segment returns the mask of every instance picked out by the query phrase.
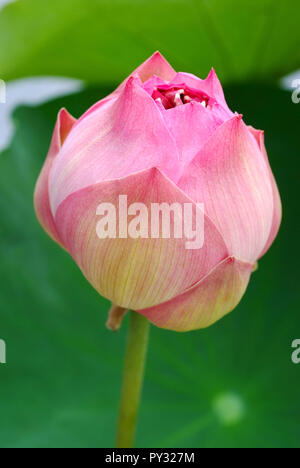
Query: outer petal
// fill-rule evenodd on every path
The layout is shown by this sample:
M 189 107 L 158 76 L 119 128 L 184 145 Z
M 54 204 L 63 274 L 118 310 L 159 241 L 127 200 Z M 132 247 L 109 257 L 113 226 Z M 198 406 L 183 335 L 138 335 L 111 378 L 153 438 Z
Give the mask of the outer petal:
M 133 72 L 138 74 L 143 82 L 147 81 L 150 78 L 155 75 L 162 79 L 166 81 L 171 81 L 176 74 L 176 72 L 168 62 L 162 55 L 158 50 L 148 59 Z
M 268 157 L 264 142 L 264 132 L 260 130 L 257 130 L 250 126 L 248 126 L 250 131 L 256 139 L 260 149 L 265 158 L 266 162 L 269 172 L 273 193 L 274 208 L 272 225 L 269 237 L 267 242 L 260 256 L 260 257 L 264 255 L 271 245 L 276 237 L 281 223 L 282 215 L 282 208 L 280 196 L 275 179 L 270 166 Z
M 134 76 L 138 76 L 142 82 L 146 81 L 154 75 L 158 77 L 162 80 L 170 81 L 176 74 L 175 70 L 171 66 L 163 56 L 157 51 L 148 59 L 142 64 L 128 77 L 121 83 L 115 91 L 105 98 L 101 100 L 95 104 L 82 116 L 80 120 L 81 120 L 93 112 L 101 107 L 110 100 L 115 98 L 123 92 L 126 85 L 129 79 Z
M 267 242 L 271 228 L 273 215 L 273 194 L 267 165 L 255 140 L 242 120 L 240 116 L 236 116 L 218 128 L 213 136 L 194 159 L 186 170 L 178 185 L 196 202 L 203 202 L 207 213 L 222 233 L 231 255 L 252 264 L 256 261 Z
M 186 167 L 197 154 L 201 148 L 223 122 L 223 121 L 208 109 L 203 107 L 200 103 L 194 101 L 190 103 L 162 111 L 163 117 L 170 132 L 173 136 L 176 142 L 179 152 L 182 167 Z
M 128 81 L 123 93 L 115 100 L 111 100 L 76 125 L 54 164 L 50 176 L 50 199 L 53 215 L 61 202 L 71 194 L 88 186 L 107 180 L 123 177 L 139 171 L 154 167 L 160 168 L 166 175 L 175 180 L 179 171 L 179 157 L 176 145 L 165 124 L 159 109 L 153 100 L 140 85 L 139 80 L 132 78 Z
M 68 135 L 76 121 L 64 108 L 59 113 L 52 139 L 49 151 L 35 188 L 34 199 L 34 204 L 37 217 L 40 223 L 47 233 L 57 242 L 61 245 L 61 241 L 58 234 L 50 207 L 49 196 L 49 175 L 54 161 Z
M 208 327 L 220 319 L 234 309 L 242 298 L 248 284 L 252 268 L 252 265 L 237 260 L 230 256 L 217 266 L 203 279 L 196 285 L 181 295 L 167 302 L 148 309 L 140 310 L 138 312 L 144 315 L 152 322 L 159 327 L 181 332 Z
M 118 208 L 119 195 L 128 195 L 128 206 L 138 202 L 146 205 L 149 213 L 151 203 L 191 203 L 190 199 L 183 194 L 177 187 L 156 169 L 152 169 L 119 180 L 103 182 L 70 195 L 58 208 L 55 221 L 60 235 L 71 254 L 88 280 L 100 294 L 110 299 L 113 303 L 126 308 L 138 309 L 149 307 L 172 298 L 197 282 L 224 258 L 228 256 L 226 247 L 223 240 L 215 227 L 208 218 L 205 218 L 205 237 L 204 246 L 197 250 L 186 250 L 186 239 L 123 238 L 109 239 L 99 239 L 96 233 L 96 228 L 100 218 L 95 214 L 99 203 L 111 203 Z

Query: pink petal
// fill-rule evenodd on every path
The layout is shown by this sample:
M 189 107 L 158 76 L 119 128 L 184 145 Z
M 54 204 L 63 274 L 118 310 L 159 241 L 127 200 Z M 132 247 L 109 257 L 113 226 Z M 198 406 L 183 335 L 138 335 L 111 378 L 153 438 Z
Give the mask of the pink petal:
M 264 255 L 271 245 L 276 237 L 281 223 L 282 215 L 282 208 L 280 196 L 276 182 L 270 166 L 268 157 L 264 142 L 264 132 L 260 130 L 257 130 L 250 126 L 248 128 L 255 138 L 264 157 L 269 171 L 273 193 L 274 208 L 272 225 L 268 240 L 260 256 L 260 257 Z
M 192 101 L 191 103 L 169 109 L 162 112 L 163 117 L 168 128 L 175 140 L 178 148 L 182 167 L 184 167 L 189 164 L 199 151 L 204 144 L 208 140 L 223 121 L 210 110 L 204 107 L 198 102 Z
M 55 215 L 56 210 L 60 203 L 72 193 L 102 181 L 120 178 L 153 167 L 160 168 L 166 175 L 175 180 L 179 171 L 179 157 L 177 148 L 174 140 L 167 129 L 159 109 L 155 102 L 141 86 L 138 80 L 131 78 L 117 100 L 111 100 L 76 125 L 61 151 L 53 166 L 50 177 L 50 197 L 52 211 Z
M 168 62 L 162 55 L 158 50 L 148 59 L 141 65 L 135 70 L 134 74 L 137 73 L 142 81 L 143 82 L 147 81 L 147 80 L 155 75 L 162 79 L 166 81 L 171 81 L 176 74 L 176 72 Z
M 117 96 L 117 90 L 114 91 L 114 92 L 102 99 L 97 102 L 93 105 L 79 118 L 77 122 L 78 124 L 88 116 L 97 110 L 98 110 L 110 101 L 112 100 L 116 100 Z
M 49 151 L 35 188 L 34 199 L 35 210 L 38 220 L 50 237 L 60 244 L 62 244 L 58 234 L 50 207 L 49 196 L 49 176 L 53 163 L 68 135 L 76 121 L 64 108 L 59 113 L 52 139 Z
M 191 88 L 199 90 L 207 94 L 221 104 L 229 111 L 227 104 L 225 100 L 223 89 L 221 84 L 213 68 L 205 80 L 203 80 L 194 75 L 190 73 L 180 72 L 172 79 L 172 83 L 177 84 L 184 83 Z
M 178 184 L 194 201 L 204 203 L 206 213 L 214 222 L 223 236 L 228 247 L 230 254 L 241 260 L 252 263 L 256 261 L 267 242 L 271 229 L 273 214 L 273 195 L 268 168 L 255 139 L 243 122 L 240 116 L 236 116 L 221 125 L 199 153 L 190 164 Z
M 171 66 L 163 56 L 157 51 L 149 58 L 135 70 L 119 85 L 115 91 L 114 91 L 108 96 L 95 104 L 82 116 L 80 120 L 81 120 L 92 113 L 97 110 L 109 101 L 115 98 L 124 91 L 124 89 L 128 81 L 132 77 L 139 77 L 142 82 L 145 82 L 152 77 L 156 80 L 158 79 L 159 81 L 164 80 L 168 81 L 172 79 L 176 74 L 175 70 Z
M 164 86 L 166 82 L 157 76 L 154 76 L 150 78 L 150 79 L 143 83 L 143 88 L 147 91 L 150 96 L 152 96 L 154 88 L 156 88 L 160 86 Z
M 252 269 L 252 265 L 237 260 L 232 257 L 229 257 L 216 266 L 206 277 L 193 287 L 184 293 L 167 302 L 148 309 L 139 310 L 138 312 L 144 315 L 153 323 L 159 327 L 182 332 L 208 327 L 220 319 L 234 309 L 240 301 L 247 287 Z
M 205 216 L 204 227 L 205 240 L 203 247 L 197 250 L 186 250 L 186 239 L 162 238 L 120 238 L 117 232 L 117 238 L 100 239 L 97 235 L 96 230 L 100 217 L 95 214 L 100 203 L 111 203 L 117 208 L 119 203 L 119 195 L 128 195 L 128 207 L 133 203 L 144 203 L 150 212 L 150 203 L 191 203 L 190 199 L 183 193 L 157 169 L 151 169 L 146 171 L 117 180 L 104 182 L 86 188 L 70 195 L 58 208 L 55 220 L 60 236 L 74 259 L 88 280 L 101 295 L 108 298 L 115 304 L 127 308 L 138 309 L 149 307 L 172 298 L 200 280 L 217 264 L 228 255 L 224 241 L 211 221 Z

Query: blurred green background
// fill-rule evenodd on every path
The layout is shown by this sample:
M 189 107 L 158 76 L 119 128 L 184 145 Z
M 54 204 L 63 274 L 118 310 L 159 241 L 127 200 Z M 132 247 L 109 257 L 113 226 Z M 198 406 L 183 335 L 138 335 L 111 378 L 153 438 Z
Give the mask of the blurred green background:
M 113 447 L 119 397 L 127 321 L 118 335 L 107 331 L 105 325 L 109 303 L 98 295 L 85 280 L 69 256 L 46 236 L 36 221 L 32 206 L 33 188 L 47 151 L 58 109 L 64 106 L 75 116 L 79 116 L 93 103 L 106 95 L 130 72 L 156 49 L 160 49 L 177 69 L 205 76 L 213 65 L 224 84 L 229 107 L 242 113 L 247 123 L 265 130 L 269 157 L 282 197 L 284 216 L 280 233 L 272 248 L 261 261 L 242 302 L 233 313 L 209 329 L 182 334 L 151 327 L 150 345 L 137 440 L 137 447 L 300 447 L 300 365 L 291 363 L 292 341 L 300 336 L 298 253 L 299 227 L 298 193 L 299 181 L 299 106 L 292 103 L 290 91 L 279 89 L 278 78 L 300 67 L 299 28 L 300 2 L 276 0 L 245 1 L 229 0 L 113 0 L 20 0 L 0 10 L 0 78 L 8 81 L 27 76 L 53 75 L 79 78 L 87 82 L 84 90 L 35 107 L 20 107 L 13 114 L 15 132 L 10 145 L 0 156 L 0 337 L 7 342 L 7 365 L 0 364 L 0 447 Z

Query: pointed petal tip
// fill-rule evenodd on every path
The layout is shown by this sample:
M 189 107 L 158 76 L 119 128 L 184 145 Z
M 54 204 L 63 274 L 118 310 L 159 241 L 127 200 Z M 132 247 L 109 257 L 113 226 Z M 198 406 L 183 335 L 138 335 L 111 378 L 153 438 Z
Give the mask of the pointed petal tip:
M 138 67 L 136 71 L 139 75 L 141 80 L 144 82 L 148 80 L 152 76 L 156 75 L 165 80 L 170 81 L 177 74 L 170 64 L 166 59 L 161 53 L 158 49 L 157 51 L 148 58 L 143 64 Z
M 78 121 L 65 109 L 67 108 L 63 108 L 59 111 L 57 119 L 58 129 L 59 142 L 60 146 L 62 146 L 64 142 L 76 121 Z
M 232 117 L 223 123 L 220 127 L 221 128 L 228 129 L 233 128 L 237 130 L 241 128 L 244 124 L 243 119 L 243 114 L 240 114 L 236 112 Z
M 234 256 L 231 256 L 226 259 L 226 264 L 232 265 L 234 264 L 236 260 Z
M 34 206 L 37 218 L 41 225 L 48 235 L 64 248 L 63 244 L 57 231 L 50 206 L 49 193 L 49 177 L 53 163 L 67 137 L 76 121 L 76 119 L 63 107 L 58 113 L 55 127 L 49 151 L 46 159 L 36 184 L 34 192 Z
M 133 87 L 137 82 L 139 80 L 140 82 L 140 79 L 138 73 L 133 73 L 128 79 L 126 82 L 125 87 L 125 89 L 129 89 Z
M 149 60 L 154 59 L 160 61 L 164 63 L 167 63 L 169 66 L 169 64 L 167 60 L 162 53 L 158 50 L 157 50 L 147 59 Z
M 252 134 L 255 135 L 264 136 L 265 132 L 265 131 L 261 129 L 257 129 L 251 125 L 248 125 L 248 127 Z
M 214 77 L 217 77 L 217 75 L 214 67 L 212 67 L 209 72 L 206 78 L 206 79 L 210 79 Z
M 227 106 L 226 102 L 222 85 L 218 76 L 214 68 L 212 67 L 204 81 L 206 84 L 211 95 L 218 101 L 222 104 Z
M 158 50 L 156 50 L 153 54 L 152 56 L 154 57 L 158 57 L 163 59 L 164 61 L 165 59 L 162 53 Z
M 243 120 L 243 114 L 240 114 L 236 112 L 233 117 L 226 122 L 226 121 L 221 125 L 225 127 L 224 128 L 228 127 L 228 129 L 231 128 L 238 132 L 239 132 L 243 131 L 247 129 L 248 130 Z
M 265 134 L 264 130 L 256 129 L 253 126 L 249 125 L 248 128 L 251 134 L 252 134 L 256 141 L 261 151 L 266 151 L 264 146 Z

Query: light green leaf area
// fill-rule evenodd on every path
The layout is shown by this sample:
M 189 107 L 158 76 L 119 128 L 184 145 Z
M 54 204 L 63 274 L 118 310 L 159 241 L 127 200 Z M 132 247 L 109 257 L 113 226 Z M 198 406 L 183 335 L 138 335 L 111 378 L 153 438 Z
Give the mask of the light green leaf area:
M 0 364 L 0 446 L 5 447 L 113 447 L 127 325 L 127 318 L 120 333 L 116 334 L 105 329 L 105 322 L 109 303 L 98 295 L 86 281 L 70 257 L 48 238 L 36 221 L 32 206 L 32 195 L 35 181 L 46 154 L 58 109 L 64 105 L 77 116 L 98 99 L 108 93 L 109 89 L 92 89 L 33 108 L 21 107 L 14 114 L 16 130 L 11 146 L 0 156 L 0 284 L 0 337 L 7 342 L 7 365 Z M 299 447 L 300 435 L 300 365 L 291 363 L 292 341 L 300 336 L 298 268 L 296 257 L 299 241 L 296 231 L 299 162 L 298 147 L 298 107 L 291 102 L 289 93 L 266 87 L 249 86 L 227 88 L 226 93 L 231 107 L 243 113 L 247 123 L 266 129 L 266 139 L 271 161 L 281 192 L 284 210 L 284 221 L 278 238 L 253 275 L 249 288 L 241 303 L 234 312 L 209 329 L 182 334 L 151 327 L 150 344 L 137 440 L 137 447 Z
M 0 74 L 2 79 L 9 80 L 32 75 L 56 75 L 80 78 L 92 83 L 104 83 L 119 82 L 158 48 L 178 70 L 192 72 L 204 77 L 213 65 L 224 82 L 252 79 L 270 79 L 279 77 L 298 68 L 300 63 L 299 26 L 300 3 L 292 0 L 187 0 L 21 0 L 7 6 L 0 13 Z

